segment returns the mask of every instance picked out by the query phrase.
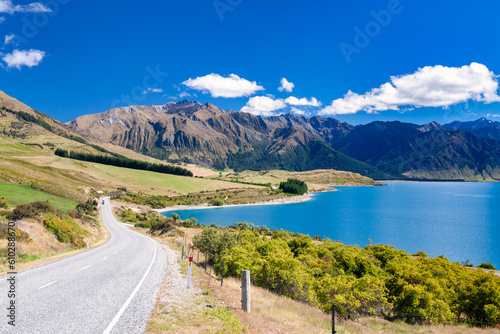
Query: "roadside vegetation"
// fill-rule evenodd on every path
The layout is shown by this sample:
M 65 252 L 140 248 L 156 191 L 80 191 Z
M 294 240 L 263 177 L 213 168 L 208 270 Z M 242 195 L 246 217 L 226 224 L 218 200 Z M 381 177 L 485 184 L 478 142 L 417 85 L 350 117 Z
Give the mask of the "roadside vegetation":
M 227 228 L 203 227 L 194 223 L 184 224 L 178 221 L 177 225 L 202 228 L 192 240 L 194 247 L 207 254 L 209 263 L 213 263 L 217 273 L 239 278 L 242 270 L 250 269 L 252 278 L 252 284 L 274 293 L 315 307 L 326 313 L 331 312 L 332 305 L 336 305 L 336 312 L 341 319 L 352 320 L 374 316 L 394 322 L 400 321 L 411 324 L 457 324 L 480 327 L 495 326 L 500 323 L 500 278 L 479 268 L 472 269 L 449 261 L 443 257 L 429 258 L 423 251 L 413 255 L 386 245 L 369 245 L 363 248 L 349 246 L 327 239 L 254 226 L 248 223 L 240 223 Z
M 191 304 L 185 301 L 179 309 L 171 308 L 172 302 L 159 299 L 148 323 L 147 333 L 305 333 L 331 333 L 331 314 L 322 311 L 317 306 L 288 298 L 257 286 L 253 280 L 251 291 L 251 314 L 241 311 L 241 281 L 239 277 L 225 277 L 221 287 L 220 272 L 211 264 L 205 265 L 203 252 L 198 256 L 195 250 L 192 283 L 195 289 L 202 289 L 203 295 L 211 298 L 204 300 L 188 297 Z M 384 333 L 459 334 L 465 333 L 476 334 L 500 334 L 500 327 L 473 325 L 464 318 L 459 321 L 442 321 L 436 323 L 423 319 L 412 319 L 400 318 L 388 315 L 370 316 L 361 316 L 352 320 L 342 318 L 336 315 L 336 333 L 364 333 L 369 334 Z M 178 251 L 190 249 L 196 236 L 210 229 L 192 222 L 178 221 L 178 226 L 167 234 L 167 238 L 153 234 L 153 238 L 162 243 L 166 241 L 169 247 Z M 231 228 L 215 229 L 216 235 L 222 235 L 226 232 L 236 236 L 241 229 L 256 228 L 250 224 L 240 223 Z M 225 316 L 221 318 L 208 318 L 202 315 L 214 308 L 218 308 L 217 314 L 233 315 L 233 317 Z M 187 270 L 187 256 L 180 263 L 185 282 Z M 325 241 L 315 237 L 312 243 L 319 244 Z M 150 235 L 148 230 L 140 229 L 146 235 Z M 290 238 L 296 237 L 296 233 L 289 233 Z
M 41 259 L 68 251 L 86 247 L 87 241 L 91 244 L 103 237 L 102 228 L 95 217 L 97 212 L 97 202 L 93 198 L 78 204 L 65 212 L 54 208 L 48 201 L 38 201 L 19 204 L 12 208 L 8 200 L 3 196 L 0 200 L 0 274 L 7 272 L 7 246 L 11 231 L 15 233 L 15 245 L 16 249 L 15 256 L 16 263 L 21 264 L 16 270 L 26 269 L 22 265 L 29 262 Z

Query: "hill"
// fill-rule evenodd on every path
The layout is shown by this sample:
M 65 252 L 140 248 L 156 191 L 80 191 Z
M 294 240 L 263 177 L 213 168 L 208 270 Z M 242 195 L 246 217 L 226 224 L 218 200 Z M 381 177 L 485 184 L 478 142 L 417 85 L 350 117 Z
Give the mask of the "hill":
M 443 125 L 444 128 L 451 130 L 461 130 L 466 132 L 470 132 L 481 138 L 496 139 L 494 140 L 500 141 L 500 122 L 496 122 L 486 119 L 484 117 L 474 121 L 465 122 L 455 121 L 451 123 Z
M 161 164 L 166 162 L 144 155 L 127 148 L 108 143 L 96 141 L 84 134 L 78 133 L 56 120 L 37 111 L 0 91 L 0 177 L 0 185 L 7 187 L 12 184 L 23 185 L 18 189 L 40 191 L 55 197 L 50 197 L 52 202 L 59 197 L 59 203 L 52 203 L 56 206 L 67 207 L 69 203 L 77 203 L 86 200 L 92 191 L 122 192 L 126 191 L 145 196 L 175 196 L 193 193 L 243 189 L 267 189 L 257 184 L 273 182 L 259 182 L 251 180 L 239 182 L 230 177 L 225 177 L 226 173 L 218 173 L 211 169 L 190 165 L 182 164 L 182 168 L 186 168 L 194 173 L 195 177 L 185 177 L 131 169 L 65 158 L 54 154 L 57 149 L 84 153 L 123 157 Z M 312 189 L 323 189 L 325 184 L 372 184 L 373 180 L 350 173 L 343 173 L 332 170 L 314 172 L 309 177 L 314 184 Z M 292 173 L 277 171 L 282 179 L 293 177 Z M 190 104 L 182 105 L 178 108 L 189 113 Z M 13 204 L 18 202 L 17 198 L 8 198 Z
M 203 105 L 199 103 L 185 100 L 177 103 L 171 102 L 161 106 L 133 106 L 113 109 L 99 114 L 81 116 L 67 124 L 72 129 L 92 138 L 99 138 L 104 142 L 110 142 L 161 159 L 194 163 L 221 169 L 228 167 L 237 171 L 246 170 L 282 169 L 293 171 L 301 171 L 317 169 L 334 169 L 355 172 L 369 177 L 382 178 L 390 177 L 375 168 L 338 152 L 325 142 L 323 137 L 336 140 L 349 130 L 350 126 L 341 123 L 333 119 L 312 119 L 290 115 L 276 117 L 264 118 L 245 113 L 223 110 L 209 103 Z
M 81 116 L 67 124 L 69 128 L 88 137 L 119 145 L 150 156 L 171 161 L 193 163 L 220 169 L 230 168 L 236 172 L 280 169 L 297 172 L 319 169 L 332 169 L 357 173 L 376 179 L 422 179 L 490 181 L 499 179 L 500 156 L 498 152 L 500 131 L 496 123 L 486 120 L 478 120 L 472 124 L 456 122 L 443 126 L 435 122 L 424 125 L 396 122 L 373 122 L 365 125 L 353 126 L 335 119 L 315 116 L 311 118 L 289 114 L 264 118 L 247 113 L 221 109 L 209 103 L 205 104 L 185 100 L 157 106 L 133 106 L 112 109 L 98 114 Z
M 473 133 L 465 130 L 448 129 L 434 122 L 421 126 L 415 124 L 396 122 L 373 122 L 368 124 L 355 127 L 348 135 L 334 145 L 334 147 L 345 154 L 372 165 L 384 172 L 398 178 L 479 181 L 487 181 L 500 180 L 500 143 L 496 140 L 480 137 Z
M 126 148 L 107 143 L 98 143 L 70 129 L 64 124 L 32 108 L 0 91 L 0 172 L 0 184 L 22 184 L 34 189 L 57 196 L 65 203 L 67 198 L 75 203 L 86 200 L 92 189 L 110 191 L 122 189 L 153 195 L 174 195 L 192 192 L 252 187 L 251 185 L 238 185 L 223 181 L 192 178 L 187 183 L 183 177 L 129 169 L 64 158 L 54 155 L 55 150 L 59 148 L 76 152 L 114 156 L 123 156 L 134 159 L 157 163 L 166 163 L 154 158 L 142 155 Z M 212 175 L 217 173 L 210 170 L 193 166 L 185 166 L 198 175 Z

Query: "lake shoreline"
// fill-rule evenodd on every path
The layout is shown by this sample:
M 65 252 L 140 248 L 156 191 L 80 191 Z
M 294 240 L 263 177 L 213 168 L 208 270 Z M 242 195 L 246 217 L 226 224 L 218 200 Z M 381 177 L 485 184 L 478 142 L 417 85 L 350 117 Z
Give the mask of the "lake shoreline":
M 237 207 L 248 206 L 269 205 L 273 205 L 292 204 L 310 201 L 314 195 L 314 193 L 305 193 L 307 194 L 297 196 L 281 198 L 272 200 L 262 201 L 252 203 L 238 204 L 231 204 L 220 206 L 213 206 L 206 203 L 199 205 L 174 205 L 174 206 L 161 209 L 152 209 L 159 213 L 169 212 L 179 210 L 188 210 L 209 209 L 222 208 Z

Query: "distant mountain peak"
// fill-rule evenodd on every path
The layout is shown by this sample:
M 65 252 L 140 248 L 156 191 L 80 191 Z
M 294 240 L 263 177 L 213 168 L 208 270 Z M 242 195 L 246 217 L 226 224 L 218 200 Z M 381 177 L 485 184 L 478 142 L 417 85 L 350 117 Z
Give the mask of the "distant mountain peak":
M 440 131 L 441 130 L 445 130 L 445 128 L 436 122 L 434 121 L 433 121 L 418 128 L 417 129 L 417 130 L 423 132 L 427 132 L 436 130 Z
M 175 104 L 178 105 L 193 105 L 191 104 L 201 105 L 201 103 L 197 101 L 190 101 L 186 99 L 184 99 L 184 100 L 176 102 Z

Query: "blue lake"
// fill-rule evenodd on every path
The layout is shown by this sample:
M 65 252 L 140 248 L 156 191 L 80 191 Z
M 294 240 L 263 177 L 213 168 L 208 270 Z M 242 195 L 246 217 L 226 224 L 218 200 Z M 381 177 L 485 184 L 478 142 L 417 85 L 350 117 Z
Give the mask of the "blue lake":
M 492 262 L 496 268 L 500 268 L 500 183 L 424 182 L 387 182 L 388 186 L 382 187 L 337 187 L 338 191 L 314 194 L 312 201 L 294 204 L 229 207 L 224 208 L 175 211 L 184 219 L 195 217 L 199 223 L 207 225 L 215 223 L 219 226 L 227 226 L 246 221 L 256 225 L 325 237 L 350 245 L 358 245 L 364 248 L 372 239 L 372 243 L 393 245 L 410 253 L 422 251 L 433 257 L 443 255 L 452 261 L 463 261 L 468 260 L 475 265 L 485 262 Z M 166 212 L 168 217 L 172 212 Z

